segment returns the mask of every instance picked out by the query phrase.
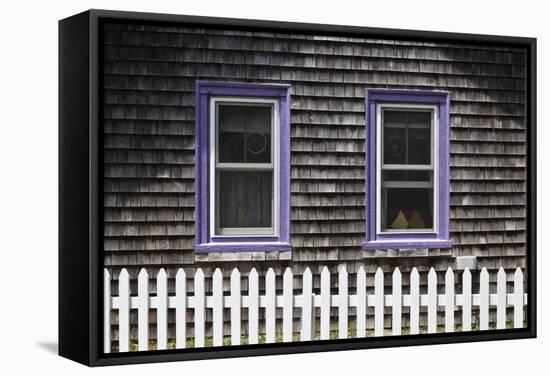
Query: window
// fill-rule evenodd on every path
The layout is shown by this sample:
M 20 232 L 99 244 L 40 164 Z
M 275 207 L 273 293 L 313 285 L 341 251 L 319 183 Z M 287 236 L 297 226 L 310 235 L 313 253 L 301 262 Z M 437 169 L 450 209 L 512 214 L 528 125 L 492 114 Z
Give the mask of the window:
M 367 90 L 366 109 L 366 160 L 367 164 L 366 193 L 366 239 L 363 249 L 414 248 L 447 248 L 451 246 L 448 230 L 449 204 L 449 120 L 449 93 L 435 92 L 373 89 Z
M 277 177 L 278 169 L 277 157 L 278 123 L 278 100 L 248 99 L 230 97 L 210 98 L 211 115 L 210 120 L 210 144 L 215 156 L 211 157 L 210 178 L 210 203 L 211 235 L 277 235 L 278 191 Z
M 265 84 L 199 82 L 197 83 L 196 156 L 196 240 L 195 251 L 200 252 L 252 251 L 281 251 L 290 250 L 289 226 L 290 218 L 290 169 L 289 96 L 290 86 Z

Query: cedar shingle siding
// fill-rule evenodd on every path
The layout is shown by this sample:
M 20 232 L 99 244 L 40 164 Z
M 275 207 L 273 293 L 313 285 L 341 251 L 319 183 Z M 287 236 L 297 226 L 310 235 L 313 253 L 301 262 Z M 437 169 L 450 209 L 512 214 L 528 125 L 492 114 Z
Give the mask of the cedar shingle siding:
M 478 265 L 490 269 L 524 267 L 526 247 L 526 187 L 525 50 L 511 48 L 381 40 L 147 25 L 104 24 L 104 230 L 105 264 L 115 268 L 143 265 L 173 269 L 180 266 L 193 268 L 197 265 L 234 267 L 236 262 L 205 262 L 208 256 L 194 256 L 195 80 L 291 83 L 291 227 L 292 255 L 248 255 L 240 256 L 260 268 L 291 265 L 296 268 L 326 264 L 335 267 L 344 261 L 353 268 L 364 263 L 370 273 L 379 265 L 388 270 L 399 265 L 404 272 L 416 265 L 421 272 L 433 265 L 440 271 L 453 264 L 455 256 L 473 255 L 478 257 Z M 366 87 L 444 90 L 451 92 L 451 195 L 450 223 L 452 250 L 362 251 L 361 244 L 365 237 L 365 91 Z

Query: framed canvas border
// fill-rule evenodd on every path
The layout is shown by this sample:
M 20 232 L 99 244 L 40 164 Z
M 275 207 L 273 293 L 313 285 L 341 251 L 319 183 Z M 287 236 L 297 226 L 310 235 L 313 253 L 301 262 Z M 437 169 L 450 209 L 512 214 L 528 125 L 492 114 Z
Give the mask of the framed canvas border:
M 93 9 L 59 21 L 59 355 L 90 366 L 172 361 L 359 349 L 528 338 L 536 337 L 537 320 L 536 313 L 536 121 L 536 62 L 537 46 L 535 38 L 423 31 L 239 19 L 101 10 Z M 100 178 L 103 174 L 102 107 L 102 48 L 102 23 L 106 21 L 135 22 L 154 24 L 181 24 L 245 30 L 288 32 L 423 41 L 498 45 L 520 47 L 527 49 L 527 148 L 527 255 L 528 287 L 527 328 L 470 332 L 433 334 L 269 344 L 112 354 L 102 354 L 102 327 L 103 301 L 100 297 L 103 290 L 102 267 L 103 249 L 101 240 L 103 235 L 103 196 Z

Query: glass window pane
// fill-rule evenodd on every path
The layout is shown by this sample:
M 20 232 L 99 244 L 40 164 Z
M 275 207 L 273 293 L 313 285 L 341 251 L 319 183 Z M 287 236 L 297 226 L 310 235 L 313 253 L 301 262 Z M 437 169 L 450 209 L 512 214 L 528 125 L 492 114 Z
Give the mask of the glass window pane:
M 425 111 L 384 110 L 383 117 L 383 160 L 384 164 L 430 164 L 432 143 L 431 140 L 431 111 Z
M 218 209 L 219 213 L 219 227 L 226 228 L 272 227 L 272 205 L 273 175 L 273 171 L 219 171 L 218 189 L 219 195 Z
M 383 178 L 384 182 L 391 181 L 402 181 L 423 182 L 431 182 L 432 171 L 413 171 L 391 170 L 383 171 Z
M 406 113 L 402 111 L 395 111 L 385 110 L 383 116 L 384 123 L 383 132 L 383 146 L 384 150 L 383 157 L 383 164 L 406 164 L 406 153 L 407 131 L 406 127 L 407 123 Z
M 271 159 L 271 131 L 272 105 L 268 104 L 250 104 L 218 103 L 218 163 L 270 163 Z
M 408 119 L 408 123 L 411 128 L 429 128 L 431 123 L 431 111 L 411 111 L 407 112 Z
M 408 130 L 408 164 L 430 164 L 431 156 L 431 136 L 429 127 L 415 128 L 414 129 L 411 125 Z
M 394 230 L 421 229 L 433 229 L 433 188 L 382 188 L 382 230 Z

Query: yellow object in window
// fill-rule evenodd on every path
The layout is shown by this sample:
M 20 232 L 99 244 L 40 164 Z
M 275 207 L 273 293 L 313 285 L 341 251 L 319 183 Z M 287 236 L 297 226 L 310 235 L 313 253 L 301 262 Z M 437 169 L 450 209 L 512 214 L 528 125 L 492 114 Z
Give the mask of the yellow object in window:
M 396 229 L 403 229 L 407 228 L 408 222 L 403 212 L 401 210 L 394 220 L 391 225 L 391 228 Z
M 409 228 L 425 228 L 426 226 L 424 221 L 417 211 L 413 211 L 412 215 L 409 221 L 408 220 Z

